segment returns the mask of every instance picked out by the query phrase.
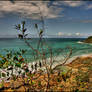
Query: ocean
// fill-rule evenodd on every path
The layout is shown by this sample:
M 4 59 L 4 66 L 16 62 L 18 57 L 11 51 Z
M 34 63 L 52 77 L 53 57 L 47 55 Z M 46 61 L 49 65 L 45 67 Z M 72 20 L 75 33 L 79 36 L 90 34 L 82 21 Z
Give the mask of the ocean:
M 71 47 L 72 49 L 72 55 L 71 57 L 77 56 L 85 54 L 89 54 L 92 53 L 92 44 L 82 43 L 79 42 L 85 40 L 84 38 L 45 38 L 45 42 L 47 45 L 48 46 L 52 48 L 53 52 L 53 56 L 54 56 L 58 55 L 57 56 L 62 58 L 64 56 L 69 53 L 69 49 L 67 49 L 67 47 Z M 16 38 L 0 38 L 0 54 L 1 54 L 5 55 L 6 53 L 5 49 L 15 51 L 19 51 L 19 49 L 24 49 L 28 51 L 22 56 L 24 57 L 28 60 L 25 61 L 30 62 L 34 61 L 33 54 L 32 55 L 32 50 L 26 45 L 24 41 Z M 38 38 L 31 38 L 33 39 L 29 39 L 30 44 L 35 48 L 37 48 Z M 46 53 L 48 58 L 49 57 L 48 50 L 47 48 Z

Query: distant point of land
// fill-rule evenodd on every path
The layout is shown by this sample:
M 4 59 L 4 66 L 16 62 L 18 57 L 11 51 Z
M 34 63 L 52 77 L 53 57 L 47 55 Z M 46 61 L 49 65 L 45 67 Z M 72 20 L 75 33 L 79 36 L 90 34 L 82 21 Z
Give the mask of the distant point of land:
M 90 36 L 85 40 L 83 41 L 86 43 L 92 43 L 92 36 Z

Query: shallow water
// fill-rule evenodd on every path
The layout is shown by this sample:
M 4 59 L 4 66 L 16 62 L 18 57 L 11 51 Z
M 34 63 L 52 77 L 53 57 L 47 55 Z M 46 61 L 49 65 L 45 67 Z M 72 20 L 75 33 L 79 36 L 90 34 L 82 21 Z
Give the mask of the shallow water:
M 73 49 L 73 53 L 72 56 L 76 56 L 79 55 L 92 53 L 92 44 L 79 43 L 77 42 L 82 41 L 85 39 L 81 38 L 46 38 L 45 41 L 47 45 L 53 49 L 53 55 L 57 55 L 61 57 L 62 59 L 63 55 L 67 55 L 65 54 L 69 52 L 69 50 L 65 48 L 67 47 L 71 47 Z M 14 51 L 19 51 L 19 48 L 23 49 L 27 49 L 27 51 L 24 56 L 26 58 L 27 58 L 28 61 L 33 61 L 34 59 L 33 60 L 33 55 L 31 49 L 24 43 L 25 42 L 19 39 L 13 38 L 6 38 L 8 39 L 4 38 L 0 38 L 0 54 L 4 54 L 7 53 L 3 50 L 6 49 Z M 34 48 L 37 48 L 38 39 L 36 38 L 34 39 L 30 39 L 29 41 Z M 60 49 L 62 49 L 64 50 L 60 52 L 60 54 L 56 51 Z

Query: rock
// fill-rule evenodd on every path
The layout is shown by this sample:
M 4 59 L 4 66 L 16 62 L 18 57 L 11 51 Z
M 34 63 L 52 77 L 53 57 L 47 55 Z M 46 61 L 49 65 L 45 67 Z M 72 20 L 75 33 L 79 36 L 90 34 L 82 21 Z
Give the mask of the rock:
M 28 92 L 30 92 L 28 90 L 30 89 L 26 86 L 22 86 L 15 91 L 18 92 L 16 91 L 20 92 L 25 92 L 23 91 Z
M 88 70 L 88 68 L 84 67 L 81 68 L 83 72 L 87 72 Z
M 15 81 L 11 84 L 11 88 L 15 88 L 14 89 L 18 88 L 23 85 L 23 82 L 21 81 Z
M 72 73 L 77 73 L 78 71 L 78 69 L 74 68 L 76 69 L 72 69 Z

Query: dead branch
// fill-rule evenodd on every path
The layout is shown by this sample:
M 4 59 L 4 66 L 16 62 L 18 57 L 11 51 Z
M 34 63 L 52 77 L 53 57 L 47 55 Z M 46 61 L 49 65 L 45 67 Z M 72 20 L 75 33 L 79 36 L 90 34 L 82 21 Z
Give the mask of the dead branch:
M 68 54 L 63 62 L 63 63 L 60 64 L 55 66 L 53 69 L 54 71 L 57 67 L 62 66 L 69 60 L 69 59 L 72 54 L 72 50 L 71 48 L 69 53 L 70 54 Z

